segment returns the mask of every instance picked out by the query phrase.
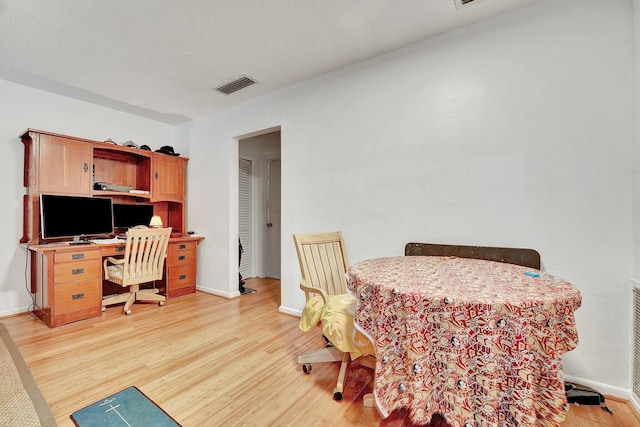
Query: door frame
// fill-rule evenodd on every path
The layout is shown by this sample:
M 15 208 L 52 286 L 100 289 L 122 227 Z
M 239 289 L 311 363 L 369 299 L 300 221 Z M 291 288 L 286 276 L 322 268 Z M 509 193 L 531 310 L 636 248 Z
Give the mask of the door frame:
M 230 202 L 236 206 L 235 215 L 232 215 L 230 227 L 231 234 L 229 236 L 229 248 L 231 256 L 231 271 L 237 271 L 238 265 L 238 215 L 237 206 L 239 199 L 238 183 L 240 148 L 240 144 L 242 140 L 276 132 L 280 132 L 279 149 L 279 155 L 275 156 L 281 159 L 282 149 L 282 129 L 280 125 L 234 136 L 232 140 L 235 146 L 230 161 L 230 172 L 232 175 L 231 180 L 236 184 L 231 186 L 229 195 L 230 197 Z M 266 234 L 263 230 L 266 228 L 266 222 L 262 220 L 263 224 L 258 224 L 258 216 L 255 209 L 263 209 L 263 199 L 259 200 L 260 206 L 253 206 L 252 211 L 254 214 L 254 229 L 251 233 L 261 233 L 263 239 Z M 264 252 L 263 254 L 264 243 L 258 245 L 254 240 L 253 250 L 255 251 L 252 266 L 252 270 L 258 267 L 258 260 L 264 266 Z M 237 273 L 231 274 L 229 283 L 231 296 L 239 296 L 237 281 Z M 282 259 L 282 234 L 281 237 L 281 248 L 280 259 Z M 257 271 L 257 276 L 264 272 Z M 256 238 L 256 234 L 252 234 L 252 238 Z M 253 189 L 257 189 L 258 183 L 256 185 Z M 264 219 L 263 215 L 260 219 Z

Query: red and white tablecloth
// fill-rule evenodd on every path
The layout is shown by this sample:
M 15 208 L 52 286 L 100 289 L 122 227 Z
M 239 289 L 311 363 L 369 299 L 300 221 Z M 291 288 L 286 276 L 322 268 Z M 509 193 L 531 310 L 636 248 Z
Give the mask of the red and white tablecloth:
M 348 289 L 357 299 L 355 325 L 372 340 L 377 360 L 374 394 L 378 408 L 384 417 L 394 410 L 404 407 L 409 408 L 411 421 L 418 424 L 429 423 L 433 414 L 440 413 L 453 427 L 498 426 L 558 426 L 564 421 L 567 412 L 561 356 L 575 347 L 579 341 L 573 312 L 581 306 L 581 293 L 570 283 L 530 268 L 504 263 L 453 257 L 408 256 L 367 260 L 353 265 L 347 272 Z

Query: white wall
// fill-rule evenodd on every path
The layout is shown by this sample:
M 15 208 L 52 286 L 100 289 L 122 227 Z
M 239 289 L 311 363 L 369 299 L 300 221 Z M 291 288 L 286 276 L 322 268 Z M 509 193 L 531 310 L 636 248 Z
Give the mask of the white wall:
M 636 77 L 640 75 L 640 0 L 633 0 L 633 46 L 632 75 L 634 76 L 632 85 L 633 103 L 633 168 L 634 172 L 633 187 L 633 216 L 634 220 L 633 235 L 633 277 L 635 281 L 635 286 L 640 287 L 640 78 Z
M 632 83 L 633 106 L 632 110 L 633 124 L 633 191 L 632 196 L 633 240 L 632 263 L 633 267 L 632 284 L 632 289 L 635 287 L 640 288 L 640 82 L 637 77 L 640 72 L 640 0 L 633 0 L 632 6 L 633 8 L 633 29 L 632 42 L 633 48 L 632 59 L 632 75 L 635 76 Z M 640 407 L 640 397 L 633 392 L 632 399 L 638 409 Z M 633 360 L 633 353 L 635 349 L 640 343 L 634 343 L 633 338 L 630 343 L 631 349 L 631 360 Z M 632 311 L 629 316 L 633 318 L 634 315 Z M 630 375 L 640 374 L 640 372 L 632 373 Z M 629 296 L 633 296 L 633 291 L 631 291 Z M 632 331 L 634 335 L 638 332 Z M 629 322 L 633 323 L 634 319 Z
M 18 244 L 22 234 L 22 196 L 27 192 L 23 186 L 23 161 L 24 149 L 19 137 L 26 129 L 31 128 L 102 141 L 111 138 L 119 143 L 131 139 L 140 145 L 147 144 L 154 150 L 164 145 L 173 145 L 174 138 L 174 127 L 157 122 L 53 94 L 5 81 L 0 80 L 0 141 L 4 142 L 2 158 L 0 160 L 0 175 L 3 203 L 0 212 L 0 222 L 4 228 L 3 237 L 0 241 L 0 316 L 25 312 L 31 303 L 31 298 L 26 286 L 25 273 L 27 259 L 25 246 Z
M 547 0 L 526 8 L 298 85 L 177 128 L 178 140 L 190 143 L 189 186 L 189 222 L 207 238 L 201 245 L 198 286 L 221 295 L 231 296 L 237 285 L 237 180 L 238 136 L 280 125 L 282 130 L 282 311 L 295 312 L 303 307 L 304 296 L 298 288 L 299 272 L 291 233 L 343 230 L 351 263 L 373 257 L 402 254 L 406 241 L 526 247 L 539 249 L 546 270 L 575 284 L 583 295 L 583 304 L 577 314 L 580 345 L 564 357 L 566 375 L 609 386 L 607 393 L 630 389 L 630 281 L 632 269 L 632 189 L 631 2 L 627 0 Z

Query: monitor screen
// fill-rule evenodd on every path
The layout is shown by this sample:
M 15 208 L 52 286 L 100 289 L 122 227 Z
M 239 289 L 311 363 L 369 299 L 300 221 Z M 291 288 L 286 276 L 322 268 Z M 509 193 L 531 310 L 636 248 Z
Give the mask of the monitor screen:
M 126 229 L 141 225 L 148 226 L 153 215 L 153 205 L 149 204 L 113 204 L 114 226 L 117 229 Z
M 42 194 L 40 198 L 41 231 L 43 239 L 62 238 L 73 237 L 75 241 L 85 236 L 100 236 L 114 234 L 112 200 L 109 198 L 73 196 Z

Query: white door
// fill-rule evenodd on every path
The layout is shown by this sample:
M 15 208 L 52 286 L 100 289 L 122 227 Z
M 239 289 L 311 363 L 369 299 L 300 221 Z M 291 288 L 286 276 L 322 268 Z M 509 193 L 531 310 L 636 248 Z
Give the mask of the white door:
M 280 254 L 281 244 L 280 239 L 281 225 L 280 221 L 281 187 L 281 159 L 266 160 L 266 205 L 267 209 L 266 216 L 266 276 L 273 278 L 280 279 Z
M 240 158 L 239 165 L 239 237 L 243 250 L 239 270 L 240 274 L 245 278 L 251 277 L 252 265 L 252 199 L 252 164 L 251 160 Z

